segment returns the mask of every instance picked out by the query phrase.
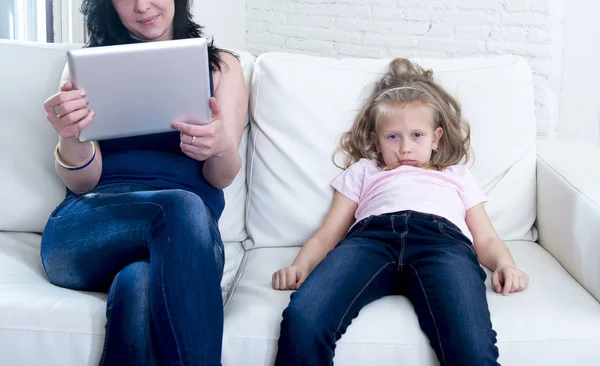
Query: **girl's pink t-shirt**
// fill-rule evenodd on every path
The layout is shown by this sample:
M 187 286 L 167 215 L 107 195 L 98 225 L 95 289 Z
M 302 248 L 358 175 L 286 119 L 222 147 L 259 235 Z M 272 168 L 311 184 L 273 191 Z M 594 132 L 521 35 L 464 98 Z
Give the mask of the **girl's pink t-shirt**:
M 450 166 L 443 171 L 438 171 L 405 165 L 399 167 L 393 170 L 383 171 L 375 161 L 363 158 L 338 175 L 331 183 L 334 188 L 346 197 L 359 204 L 355 214 L 356 222 L 370 216 L 409 210 L 438 215 L 447 219 L 453 223 L 472 241 L 472 237 L 465 220 L 466 211 L 476 205 L 487 201 L 486 197 L 471 174 L 468 167 L 463 165 Z

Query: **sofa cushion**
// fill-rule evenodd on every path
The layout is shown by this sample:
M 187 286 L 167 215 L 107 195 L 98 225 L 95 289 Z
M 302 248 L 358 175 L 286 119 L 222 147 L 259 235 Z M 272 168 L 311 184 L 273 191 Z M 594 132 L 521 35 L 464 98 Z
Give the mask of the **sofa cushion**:
M 560 265 L 557 261 L 536 243 L 523 241 L 508 243 L 518 265 L 530 276 L 530 287 L 525 291 L 504 297 L 492 291 L 490 284 L 490 273 L 487 269 L 487 296 L 494 328 L 498 332 L 499 362 L 504 365 L 568 365 L 591 366 L 600 364 L 600 304 L 575 281 Z M 257 248 L 248 252 L 241 277 L 234 289 L 234 293 L 225 311 L 223 365 L 240 365 L 265 366 L 274 364 L 282 312 L 289 302 L 291 291 L 274 291 L 271 286 L 271 275 L 275 270 L 290 264 L 299 248 Z M 436 357 L 419 325 L 411 303 L 404 296 L 388 296 L 367 305 L 349 327 L 347 332 L 336 345 L 335 365 L 437 365 Z
M 29 43 L 0 40 L 0 77 L 3 81 L 0 85 L 0 124 L 3 132 L 0 136 L 0 200 L 0 230 L 35 232 L 41 232 L 50 213 L 65 196 L 65 188 L 54 169 L 53 149 L 58 141 L 58 136 L 46 118 L 43 103 L 51 95 L 57 92 L 60 77 L 66 61 L 66 51 L 79 46 L 63 44 L 45 44 Z
M 372 85 L 386 70 L 390 60 L 350 59 L 338 60 L 282 53 L 269 53 L 257 57 L 251 93 L 251 127 L 248 170 L 249 199 L 247 217 L 247 229 L 256 247 L 301 245 L 316 231 L 329 207 L 333 193 L 329 183 L 340 171 L 331 161 L 341 133 L 349 129 Z M 489 198 L 486 208 L 499 234 L 506 240 L 530 240 L 536 238 L 532 228 L 535 218 L 535 121 L 533 109 L 533 90 L 530 69 L 523 59 L 511 55 L 486 59 L 456 59 L 452 60 L 414 59 L 424 67 L 433 69 L 436 80 L 460 99 L 465 116 L 471 124 L 474 156 L 472 172 Z
M 44 274 L 40 262 L 40 235 L 28 233 L 0 233 L 0 365 L 46 365 L 67 366 L 98 365 L 104 341 L 106 294 L 74 291 L 58 287 L 49 283 Z M 225 267 L 222 283 L 223 298 L 226 302 L 245 252 L 240 242 L 225 242 Z
M 82 46 L 75 44 L 46 44 L 0 40 L 0 80 L 0 110 L 4 112 L 0 116 L 0 124 L 3 132 L 0 136 L 0 201 L 0 230 L 30 232 L 42 232 L 49 215 L 65 196 L 65 188 L 54 169 L 53 150 L 58 140 L 58 136 L 46 119 L 43 103 L 51 95 L 57 91 L 60 77 L 66 62 L 66 50 Z M 241 172 L 231 186 L 225 189 L 226 206 L 220 221 L 220 227 L 224 241 L 241 241 L 247 238 L 244 219 L 246 196 L 246 171 L 243 167 Z M 254 62 L 253 56 L 246 52 L 235 51 L 240 57 L 245 77 L 249 88 Z M 247 131 L 239 150 L 245 162 Z

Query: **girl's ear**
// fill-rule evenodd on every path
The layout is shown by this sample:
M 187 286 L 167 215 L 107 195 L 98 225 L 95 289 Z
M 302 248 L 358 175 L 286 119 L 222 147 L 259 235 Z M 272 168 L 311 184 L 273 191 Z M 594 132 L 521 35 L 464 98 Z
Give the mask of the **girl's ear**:
M 443 129 L 440 127 L 439 127 L 434 131 L 435 137 L 435 139 L 432 146 L 432 150 L 437 151 L 439 147 L 439 142 L 443 134 Z
M 380 153 L 380 150 L 376 134 L 373 132 L 371 132 L 370 136 L 374 143 L 377 153 Z

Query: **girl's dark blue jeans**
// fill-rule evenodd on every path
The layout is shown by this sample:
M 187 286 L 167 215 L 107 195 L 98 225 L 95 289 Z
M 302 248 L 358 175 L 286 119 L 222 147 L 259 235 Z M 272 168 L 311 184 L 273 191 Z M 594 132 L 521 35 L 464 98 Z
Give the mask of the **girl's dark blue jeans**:
M 291 295 L 291 302 L 284 312 L 276 360 L 277 366 L 310 365 L 332 365 L 336 342 L 365 305 L 384 296 L 401 294 L 407 296 L 412 302 L 421 327 L 429 339 L 441 365 L 497 365 L 496 333 L 492 328 L 486 297 L 485 272 L 480 266 L 472 243 L 453 223 L 438 216 L 411 211 L 369 217 L 355 224 L 344 239 L 314 270 L 297 291 Z
M 99 187 L 85 195 L 72 195 L 63 201 L 52 214 L 42 235 L 41 254 L 42 264 L 49 280 L 55 285 L 75 290 L 108 292 L 106 335 L 101 365 L 220 365 L 223 328 L 223 314 L 220 284 L 224 263 L 223 246 L 216 222 L 198 195 L 182 190 L 157 190 L 146 185 L 125 183 L 114 183 Z

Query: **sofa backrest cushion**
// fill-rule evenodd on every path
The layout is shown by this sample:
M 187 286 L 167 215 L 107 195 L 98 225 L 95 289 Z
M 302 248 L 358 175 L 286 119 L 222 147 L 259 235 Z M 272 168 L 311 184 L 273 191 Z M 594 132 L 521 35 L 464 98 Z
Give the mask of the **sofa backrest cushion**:
M 341 171 L 331 161 L 342 133 L 350 128 L 356 115 L 375 82 L 386 72 L 390 60 L 356 59 L 339 60 L 283 53 L 269 53 L 257 57 L 251 93 L 251 130 L 249 144 L 247 230 L 252 239 L 246 246 L 301 246 L 318 228 L 330 206 L 333 190 L 328 183 Z M 419 65 L 433 70 L 435 79 L 460 100 L 466 118 L 471 124 L 474 155 L 472 172 L 488 197 L 487 210 L 499 234 L 504 240 L 534 239 L 535 233 L 532 228 L 535 218 L 535 147 L 536 125 L 531 71 L 522 57 L 502 56 L 493 58 L 455 59 L 414 59 Z

